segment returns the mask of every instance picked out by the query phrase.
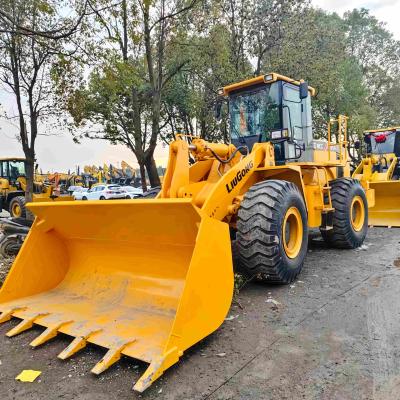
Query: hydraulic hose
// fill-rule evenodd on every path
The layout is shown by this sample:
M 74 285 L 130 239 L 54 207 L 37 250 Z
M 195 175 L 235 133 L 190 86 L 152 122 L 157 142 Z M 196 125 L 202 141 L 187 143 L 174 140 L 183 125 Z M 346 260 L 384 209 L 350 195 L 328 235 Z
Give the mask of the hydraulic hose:
M 220 162 L 224 164 L 226 164 L 230 162 L 236 154 L 236 153 L 242 149 L 246 151 L 246 157 L 249 153 L 249 151 L 247 146 L 240 146 L 235 149 L 235 150 L 230 156 L 227 160 L 224 160 L 219 157 L 211 148 L 208 148 L 215 158 Z

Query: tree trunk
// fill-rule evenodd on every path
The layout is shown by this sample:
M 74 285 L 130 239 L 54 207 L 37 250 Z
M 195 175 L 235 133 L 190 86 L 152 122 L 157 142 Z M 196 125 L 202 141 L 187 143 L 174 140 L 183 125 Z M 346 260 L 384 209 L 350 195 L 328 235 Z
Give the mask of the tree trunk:
M 141 184 L 143 192 L 143 193 L 147 191 L 146 174 L 145 170 L 145 166 L 143 162 L 138 160 L 140 172 L 141 180 Z
M 145 164 L 151 187 L 156 187 L 161 185 L 160 179 L 158 173 L 156 164 L 153 155 L 151 155 L 146 159 Z
M 26 203 L 32 202 L 33 200 L 34 182 L 34 153 L 33 151 L 29 151 L 29 153 L 25 153 L 26 163 L 25 162 L 26 172 L 26 182 L 25 195 Z M 34 220 L 34 216 L 27 208 L 26 213 L 26 219 L 30 220 Z

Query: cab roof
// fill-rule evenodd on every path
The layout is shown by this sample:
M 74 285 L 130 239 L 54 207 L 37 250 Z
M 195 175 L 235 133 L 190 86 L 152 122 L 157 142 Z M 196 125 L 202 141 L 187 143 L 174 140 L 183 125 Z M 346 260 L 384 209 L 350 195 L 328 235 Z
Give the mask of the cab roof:
M 384 128 L 373 130 L 368 130 L 364 131 L 364 134 L 368 134 L 372 133 L 383 132 L 389 131 L 400 130 L 400 126 L 396 126 L 398 127 L 390 127 Z
M 299 86 L 302 81 L 295 80 L 293 79 L 277 73 L 268 73 L 270 74 L 261 75 L 257 77 L 246 80 L 226 86 L 220 89 L 219 94 L 222 95 L 228 95 L 230 92 L 262 83 L 271 83 L 277 81 L 283 81 Z M 315 96 L 315 89 L 309 85 L 308 89 L 311 95 L 311 96 Z
M 4 158 L 0 157 L 0 162 L 3 161 L 24 161 L 25 163 L 26 159 L 25 158 L 17 157 L 8 157 Z

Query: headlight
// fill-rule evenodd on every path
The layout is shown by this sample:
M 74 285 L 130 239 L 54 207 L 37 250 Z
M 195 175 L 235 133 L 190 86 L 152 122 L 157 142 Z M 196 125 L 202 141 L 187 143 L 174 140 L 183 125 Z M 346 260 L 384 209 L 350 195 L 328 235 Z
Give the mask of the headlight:
M 272 131 L 271 134 L 271 139 L 278 139 L 288 137 L 288 131 L 287 129 L 283 129 L 283 130 Z

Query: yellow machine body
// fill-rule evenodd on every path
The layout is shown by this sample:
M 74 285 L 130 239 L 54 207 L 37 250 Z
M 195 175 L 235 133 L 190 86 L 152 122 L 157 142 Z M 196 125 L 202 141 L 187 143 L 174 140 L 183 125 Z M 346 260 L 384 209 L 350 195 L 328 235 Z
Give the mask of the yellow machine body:
M 229 309 L 233 294 L 233 275 L 230 229 L 235 227 L 237 212 L 244 195 L 254 183 L 270 179 L 280 179 L 292 182 L 298 187 L 306 204 L 309 227 L 320 227 L 324 213 L 333 212 L 328 183 L 337 177 L 337 171 L 347 166 L 346 147 L 347 142 L 345 132 L 333 152 L 328 141 L 325 150 L 318 150 L 318 162 L 294 162 L 283 165 L 276 165 L 273 145 L 269 142 L 256 143 L 247 155 L 243 155 L 231 144 L 211 143 L 195 138 L 189 142 L 182 136 L 170 144 L 169 162 L 161 190 L 156 199 L 52 203 L 33 203 L 28 206 L 37 218 L 0 292 L 0 323 L 16 317 L 22 321 L 7 334 L 13 336 L 37 324 L 47 329 L 30 344 L 37 347 L 61 332 L 74 338 L 59 357 L 64 360 L 91 342 L 108 350 L 92 371 L 98 375 L 125 355 L 148 362 L 149 367 L 133 388 L 142 392 L 169 367 L 178 361 L 185 350 L 217 329 L 223 322 Z M 196 162 L 189 164 L 189 152 Z
M 0 207 L 10 212 L 12 217 L 22 217 L 24 213 L 25 194 L 26 188 L 25 165 L 25 159 L 21 158 L 4 158 L 0 160 Z M 74 200 L 72 196 L 58 196 L 54 195 L 54 188 L 50 185 L 44 185 L 44 178 L 35 173 L 34 192 L 32 198 L 34 202 L 63 201 L 70 201 Z M 23 198 L 22 202 L 13 201 L 16 197 Z
M 233 287 L 232 259 L 229 251 L 230 241 L 227 225 L 205 215 L 187 199 L 134 201 L 53 203 L 31 204 L 30 208 L 38 217 L 0 292 L 1 322 L 9 319 L 11 315 L 22 319 L 21 324 L 9 332 L 9 337 L 37 324 L 48 328 L 31 345 L 36 346 L 61 332 L 76 338 L 60 355 L 64 360 L 90 342 L 109 349 L 106 355 L 94 368 L 93 372 L 100 373 L 124 355 L 150 363 L 149 369 L 136 384 L 136 389 L 142 391 L 168 367 L 178 361 L 183 351 L 215 330 L 221 323 L 229 309 Z
M 353 173 L 354 178 L 359 179 L 364 187 L 374 191 L 374 202 L 369 210 L 369 225 L 378 226 L 400 227 L 400 182 L 398 174 L 399 165 L 400 161 L 399 156 L 392 152 L 367 153 Z M 387 128 L 385 129 L 366 131 L 365 134 L 373 137 L 378 137 L 382 135 L 389 134 L 396 136 L 394 139 L 400 143 L 400 128 Z M 375 145 L 379 151 L 380 144 Z

